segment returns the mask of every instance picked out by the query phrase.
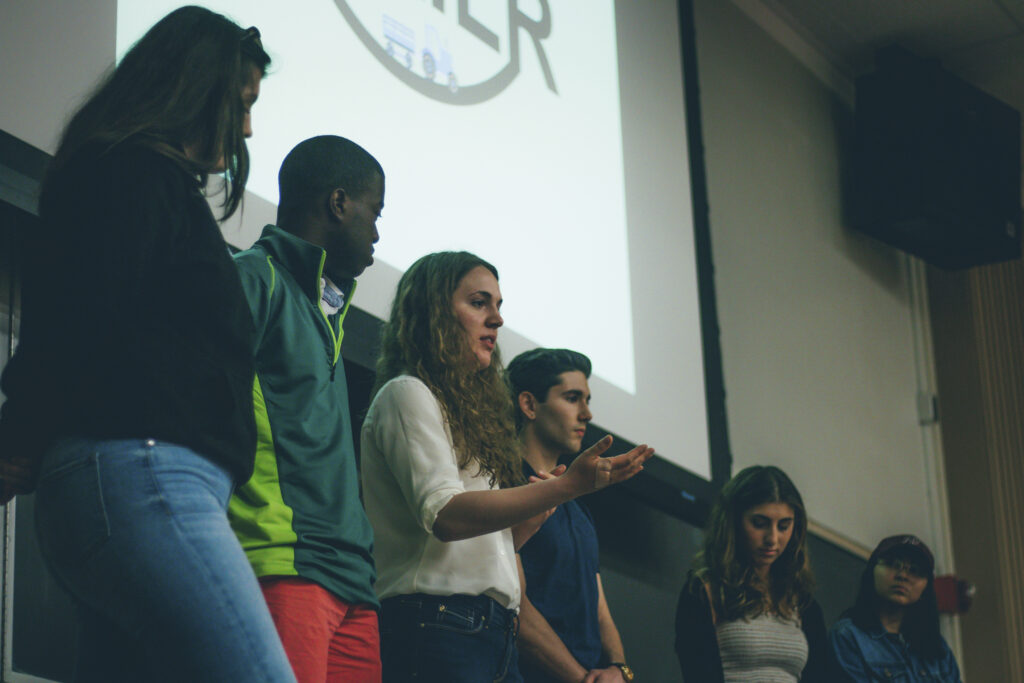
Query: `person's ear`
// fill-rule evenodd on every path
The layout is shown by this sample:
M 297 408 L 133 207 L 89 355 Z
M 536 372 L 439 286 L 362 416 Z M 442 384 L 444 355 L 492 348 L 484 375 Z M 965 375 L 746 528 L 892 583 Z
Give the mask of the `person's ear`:
M 346 191 L 342 188 L 336 188 L 330 194 L 328 198 L 328 212 L 334 219 L 339 221 L 344 220 L 346 211 L 347 195 Z
M 525 418 L 529 420 L 532 420 L 536 418 L 536 400 L 532 393 L 527 391 L 522 391 L 517 398 L 519 409 Z

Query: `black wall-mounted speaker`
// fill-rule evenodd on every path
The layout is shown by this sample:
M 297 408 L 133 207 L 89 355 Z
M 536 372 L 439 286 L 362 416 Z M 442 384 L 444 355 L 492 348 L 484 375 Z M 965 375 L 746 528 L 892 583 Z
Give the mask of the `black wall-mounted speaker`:
M 852 217 L 855 228 L 942 268 L 957 269 L 1021 257 L 1021 180 L 1020 115 L 1016 110 L 941 69 L 935 60 L 921 59 L 895 46 L 879 51 L 876 72 L 856 80 L 856 95 Z

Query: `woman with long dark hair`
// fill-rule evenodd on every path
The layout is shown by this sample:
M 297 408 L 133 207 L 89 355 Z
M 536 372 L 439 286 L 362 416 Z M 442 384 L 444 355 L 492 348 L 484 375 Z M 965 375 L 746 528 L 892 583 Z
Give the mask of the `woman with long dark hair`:
M 734 681 L 823 682 L 826 656 L 825 628 L 821 608 L 812 597 L 813 581 L 806 547 L 807 517 L 801 496 L 787 475 L 775 466 L 751 466 L 736 474 L 722 489 L 712 509 L 702 550 L 698 553 L 679 600 L 676 618 L 676 649 L 685 682 L 709 683 Z
M 387 682 L 441 682 L 520 681 L 514 639 L 521 588 L 514 551 L 535 531 L 553 506 L 633 476 L 654 451 L 643 445 L 615 458 L 599 457 L 612 443 L 609 436 L 579 456 L 563 475 L 523 486 L 512 406 L 496 342 L 502 322 L 497 272 L 491 264 L 467 252 L 445 252 L 426 255 L 411 266 L 401 278 L 388 322 L 383 329 L 376 390 L 362 430 L 361 466 L 366 511 L 375 530 L 376 588 L 382 604 L 381 627 L 383 675 Z
M 222 16 L 198 7 L 183 7 L 160 20 L 130 50 L 69 121 L 42 186 L 38 226 L 27 242 L 21 342 L 2 379 L 6 401 L 0 422 L 5 497 L 36 487 L 35 512 L 40 546 L 48 567 L 81 609 L 78 681 L 295 681 L 254 577 L 226 518 L 226 507 L 233 485 L 245 481 L 253 471 L 255 432 L 252 404 L 253 328 L 240 280 L 204 194 L 208 175 L 222 172 L 227 177 L 222 216 L 232 215 L 241 200 L 249 167 L 245 140 L 251 133 L 250 111 L 270 60 L 254 27 L 246 30 Z
M 934 582 L 934 560 L 931 552 L 917 536 L 906 534 L 884 538 L 873 552 L 861 577 L 855 604 L 841 616 L 830 632 L 830 681 L 865 683 L 878 680 L 921 681 L 939 681 L 943 683 L 961 683 L 960 672 L 954 656 L 940 633 Z

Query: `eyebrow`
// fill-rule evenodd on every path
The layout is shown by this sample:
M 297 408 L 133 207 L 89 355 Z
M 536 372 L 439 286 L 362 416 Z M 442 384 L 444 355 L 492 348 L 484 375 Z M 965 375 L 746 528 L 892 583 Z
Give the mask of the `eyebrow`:
M 582 397 L 584 393 L 580 390 L 576 389 L 571 389 L 563 392 L 563 396 L 568 397 Z M 587 399 L 589 401 L 591 397 L 588 394 Z
M 772 518 L 766 515 L 760 514 L 753 514 L 752 518 L 758 519 L 771 520 Z M 784 517 L 778 518 L 778 522 L 788 521 L 792 521 L 796 518 L 793 516 Z
M 493 295 L 489 292 L 485 290 L 478 290 L 471 293 L 470 296 L 481 296 L 489 300 L 494 299 Z M 498 299 L 497 305 L 498 304 L 499 308 L 503 302 L 503 299 Z

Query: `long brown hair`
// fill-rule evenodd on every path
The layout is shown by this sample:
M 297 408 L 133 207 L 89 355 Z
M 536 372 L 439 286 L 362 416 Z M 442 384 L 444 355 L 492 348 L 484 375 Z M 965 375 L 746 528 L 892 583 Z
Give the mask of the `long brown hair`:
M 718 618 L 725 621 L 756 616 L 773 609 L 783 617 L 793 618 L 810 602 L 814 582 L 806 545 L 807 519 L 803 501 L 794 484 L 782 470 L 773 466 L 751 466 L 736 474 L 722 489 L 712 509 L 706 529 L 703 548 L 694 559 L 693 581 L 710 588 L 712 607 Z M 769 593 L 765 594 L 758 585 L 754 567 L 740 541 L 744 514 L 752 508 L 765 503 L 785 503 L 794 510 L 793 532 L 785 549 L 771 565 Z
M 253 66 L 263 76 L 270 62 L 255 28 L 245 30 L 223 16 L 194 5 L 174 10 L 152 27 L 125 55 L 120 64 L 99 83 L 98 87 L 67 124 L 50 170 L 60 170 L 82 147 L 96 145 L 100 152 L 129 141 L 150 147 L 170 158 L 198 177 L 204 187 L 210 169 L 223 156 L 227 188 L 223 204 L 223 219 L 233 214 L 241 201 L 249 171 L 249 159 L 244 136 L 242 90 L 251 77 Z M 188 159 L 183 148 L 188 144 L 198 159 Z
M 495 349 L 489 367 L 482 369 L 467 361 L 473 353 L 453 309 L 453 295 L 465 274 L 479 266 L 486 268 L 497 278 L 498 274 L 493 265 L 468 252 L 437 252 L 420 258 L 403 275 L 399 283 L 389 319 L 383 327 L 374 394 L 389 380 L 404 373 L 415 376 L 427 385 L 439 402 L 449 427 L 460 469 L 475 463 L 489 476 L 491 485 L 512 486 L 522 482 L 521 463 L 513 420 L 512 402 L 505 380 L 499 350 Z

